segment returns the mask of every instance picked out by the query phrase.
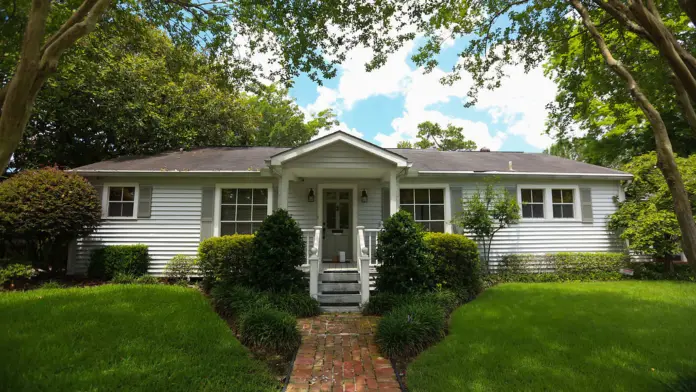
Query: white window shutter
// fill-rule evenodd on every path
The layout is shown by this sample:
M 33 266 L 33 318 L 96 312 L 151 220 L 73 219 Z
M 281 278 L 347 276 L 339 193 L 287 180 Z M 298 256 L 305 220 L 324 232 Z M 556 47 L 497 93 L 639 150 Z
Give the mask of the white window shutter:
M 593 216 L 592 195 L 591 188 L 580 188 L 579 191 L 580 195 L 581 215 L 583 223 L 593 223 Z
M 152 195 L 153 187 L 152 185 L 139 185 L 138 208 L 137 218 L 150 218 L 151 216 Z
M 201 216 L 201 232 L 200 239 L 201 241 L 214 236 L 213 229 L 214 222 L 213 222 L 215 206 L 215 187 L 202 187 Z

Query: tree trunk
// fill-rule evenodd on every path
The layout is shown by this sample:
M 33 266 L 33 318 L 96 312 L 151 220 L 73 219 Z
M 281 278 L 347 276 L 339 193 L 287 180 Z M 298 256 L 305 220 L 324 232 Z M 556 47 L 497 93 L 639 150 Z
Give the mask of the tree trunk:
M 696 1 L 694 0 L 679 0 L 678 2 L 680 7 L 682 8 L 689 18 L 691 20 L 692 24 L 696 26 Z
M 673 73 L 671 76 L 672 83 L 675 88 L 677 99 L 681 107 L 686 120 L 692 132 L 696 135 L 696 112 L 686 91 L 683 86 Z
M 579 0 L 570 0 L 571 4 L 579 13 L 585 26 L 595 41 L 609 68 L 625 81 L 633 99 L 650 122 L 656 143 L 658 166 L 665 178 L 673 199 L 676 214 L 682 234 L 682 243 L 685 254 L 692 269 L 696 272 L 696 224 L 694 220 L 689 199 L 682 178 L 675 161 L 670 140 L 664 122 L 659 113 L 650 102 L 627 68 L 614 58 L 603 37 L 592 22 L 588 11 Z

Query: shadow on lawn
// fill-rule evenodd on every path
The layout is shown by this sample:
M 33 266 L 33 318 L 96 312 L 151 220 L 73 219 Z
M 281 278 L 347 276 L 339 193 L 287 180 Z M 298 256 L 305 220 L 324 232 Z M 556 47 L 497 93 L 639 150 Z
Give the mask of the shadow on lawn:
M 644 299 L 627 290 L 603 290 L 602 286 L 583 285 L 575 286 L 534 284 L 525 286 L 505 285 L 485 292 L 480 298 L 453 313 L 449 336 L 442 342 L 419 357 L 408 369 L 409 388 L 414 391 L 509 390 L 553 390 L 602 391 L 606 390 L 647 391 L 663 390 L 666 383 L 674 382 L 678 377 L 696 372 L 696 347 L 691 330 L 696 323 L 694 301 Z
M 29 390 L 71 391 L 78 390 L 135 390 L 150 391 L 229 390 L 250 391 L 273 390 L 275 383 L 262 363 L 250 360 L 248 351 L 234 339 L 226 325 L 217 316 L 199 293 L 181 288 L 130 286 L 103 286 L 95 289 L 54 290 L 49 292 L 11 293 L 15 298 L 0 298 L 0 351 L 3 355 L 0 371 L 1 389 L 16 391 Z

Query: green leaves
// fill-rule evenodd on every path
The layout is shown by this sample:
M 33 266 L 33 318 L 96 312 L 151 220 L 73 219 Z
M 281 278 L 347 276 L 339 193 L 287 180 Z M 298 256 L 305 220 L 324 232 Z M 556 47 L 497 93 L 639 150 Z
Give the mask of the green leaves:
M 463 134 L 463 128 L 450 124 L 444 129 L 438 124 L 427 121 L 418 125 L 418 135 L 419 141 L 415 143 L 416 147 L 423 149 L 434 147 L 441 151 L 475 150 L 477 147 L 475 142 L 465 138 Z

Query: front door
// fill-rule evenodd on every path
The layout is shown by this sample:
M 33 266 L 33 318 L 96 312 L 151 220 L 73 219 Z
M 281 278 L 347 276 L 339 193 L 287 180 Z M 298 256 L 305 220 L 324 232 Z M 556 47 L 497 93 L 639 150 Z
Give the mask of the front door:
M 337 262 L 341 261 L 341 255 L 346 262 L 352 260 L 352 224 L 351 220 L 352 214 L 352 190 L 348 189 L 326 189 L 323 196 L 324 220 L 323 224 L 324 236 L 322 256 L 324 262 Z

